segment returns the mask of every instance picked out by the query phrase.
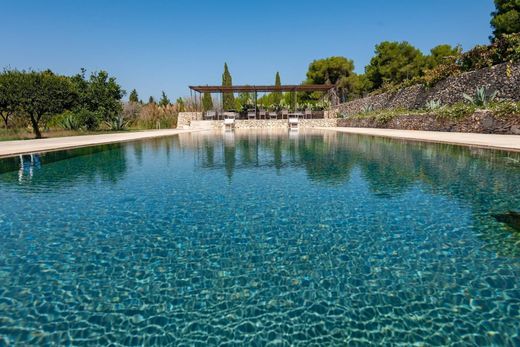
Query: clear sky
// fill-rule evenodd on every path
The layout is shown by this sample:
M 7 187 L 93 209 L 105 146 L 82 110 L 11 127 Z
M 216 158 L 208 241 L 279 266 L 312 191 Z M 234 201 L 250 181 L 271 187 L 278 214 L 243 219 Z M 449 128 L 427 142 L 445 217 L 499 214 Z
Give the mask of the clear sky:
M 312 60 L 338 54 L 354 60 L 357 72 L 362 72 L 373 54 L 375 44 L 385 40 L 407 41 L 425 52 L 435 45 L 443 43 L 461 44 L 464 49 L 488 42 L 490 13 L 494 8 L 492 0 L 293 0 L 232 1 L 178 0 L 166 1 L 102 0 L 0 0 L 1 16 L 0 66 L 22 69 L 50 69 L 61 74 L 75 74 L 83 67 L 90 71 L 103 69 L 114 75 L 127 91 L 136 88 L 141 98 L 146 99 L 151 95 L 158 97 L 162 89 L 172 98 L 189 95 L 188 84 L 220 84 L 224 61 L 228 63 L 235 84 L 273 84 L 275 72 L 279 70 L 283 84 L 297 84 L 304 80 L 307 67 Z

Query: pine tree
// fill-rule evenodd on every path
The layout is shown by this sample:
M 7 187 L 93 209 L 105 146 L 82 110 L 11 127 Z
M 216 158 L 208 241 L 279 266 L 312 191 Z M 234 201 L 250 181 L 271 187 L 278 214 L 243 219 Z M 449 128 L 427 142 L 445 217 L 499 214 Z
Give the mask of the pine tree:
M 274 91 L 273 102 L 275 105 L 279 105 L 281 101 L 282 97 L 282 92 L 275 92 Z M 281 85 L 281 81 L 279 72 L 277 72 L 275 78 L 275 85 L 276 87 L 280 87 Z
M 170 100 L 169 99 L 163 90 L 162 93 L 161 98 L 159 102 L 159 106 L 166 106 L 170 104 Z
M 234 97 L 233 93 L 223 93 L 223 109 L 226 110 L 230 110 L 234 109 L 235 106 Z M 229 87 L 233 86 L 232 85 L 232 78 L 230 73 L 228 69 L 227 63 L 225 63 L 224 67 L 224 71 L 222 75 L 222 86 Z
M 155 102 L 155 100 L 153 96 L 150 96 L 148 102 L 150 104 L 154 104 Z
M 137 103 L 139 102 L 138 95 L 136 89 L 133 89 L 130 94 L 129 97 L 129 101 L 132 102 Z
M 504 34 L 509 34 L 516 33 L 520 32 L 520 1 L 516 0 L 494 0 L 496 10 L 492 14 L 491 25 L 493 28 L 493 34 L 495 38 L 499 37 Z
M 210 93 L 204 93 L 203 96 L 202 102 L 204 111 L 208 111 L 213 109 L 213 101 Z

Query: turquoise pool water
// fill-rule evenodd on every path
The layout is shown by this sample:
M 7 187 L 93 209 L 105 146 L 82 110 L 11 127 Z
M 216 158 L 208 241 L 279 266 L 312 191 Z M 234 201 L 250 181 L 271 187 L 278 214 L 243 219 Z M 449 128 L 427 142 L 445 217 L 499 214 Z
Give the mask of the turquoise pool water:
M 492 216 L 520 208 L 520 155 L 443 145 L 423 144 L 329 132 L 287 133 L 246 132 L 222 135 L 197 133 L 153 140 L 50 153 L 35 156 L 0 160 L 0 346 L 9 345 L 254 345 L 412 345 L 520 345 L 520 233 Z

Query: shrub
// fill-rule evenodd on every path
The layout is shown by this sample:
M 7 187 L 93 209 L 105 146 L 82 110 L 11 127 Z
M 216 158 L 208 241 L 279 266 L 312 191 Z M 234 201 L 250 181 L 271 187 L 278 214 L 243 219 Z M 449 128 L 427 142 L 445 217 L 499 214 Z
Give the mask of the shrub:
M 516 102 L 506 101 L 502 101 L 504 102 L 492 103 L 489 107 L 489 109 L 493 111 L 493 114 L 499 117 L 511 116 L 516 115 L 516 116 L 520 116 L 520 103 Z
M 65 111 L 65 112 L 50 120 L 49 123 L 50 126 L 55 126 L 65 130 L 79 130 L 81 127 L 81 123 L 77 115 L 70 111 Z
M 440 100 L 429 100 L 425 105 L 426 110 L 430 111 L 430 112 L 441 108 L 442 106 L 442 104 Z
M 366 104 L 368 105 L 363 105 L 362 110 L 361 108 L 361 112 L 366 114 L 367 113 L 373 112 L 374 108 L 372 104 Z
M 437 116 L 442 118 L 457 119 L 466 117 L 474 113 L 476 109 L 475 105 L 461 102 L 456 104 L 455 104 L 448 107 L 442 108 L 435 112 Z
M 76 111 L 76 116 L 81 125 L 81 127 L 85 128 L 87 130 L 94 130 L 98 128 L 100 124 L 100 120 L 102 116 L 96 112 L 93 112 L 83 108 Z
M 128 125 L 129 124 L 129 120 L 125 119 L 124 115 L 121 113 L 109 121 L 105 121 L 105 123 L 109 130 L 116 131 L 124 130 Z
M 485 88 L 483 87 L 477 87 L 474 96 L 470 96 L 467 94 L 463 93 L 463 97 L 468 101 L 475 106 L 480 107 L 487 107 L 489 103 L 494 101 L 497 95 L 496 91 L 490 92 L 492 93 L 487 93 Z

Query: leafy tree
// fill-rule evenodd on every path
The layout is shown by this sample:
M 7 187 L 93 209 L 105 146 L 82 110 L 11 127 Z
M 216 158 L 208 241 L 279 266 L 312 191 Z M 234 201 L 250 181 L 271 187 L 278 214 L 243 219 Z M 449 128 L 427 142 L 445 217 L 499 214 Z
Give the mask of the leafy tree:
M 422 52 L 407 42 L 390 42 L 386 41 L 375 46 L 375 55 L 365 69 L 366 76 L 376 90 L 387 83 L 392 84 L 396 84 L 408 79 L 421 75 L 425 64 L 425 58 Z
M 238 94 L 237 98 L 234 99 L 234 105 L 233 109 L 240 110 L 245 107 L 249 108 L 250 107 L 254 106 L 254 93 L 242 92 Z
M 496 10 L 492 14 L 491 25 L 493 28 L 493 34 L 495 38 L 499 37 L 504 34 L 509 34 L 516 33 L 520 32 L 520 0 L 494 0 Z
M 213 101 L 210 93 L 204 93 L 202 101 L 204 111 L 212 110 L 213 108 Z
M 324 59 L 314 60 L 309 66 L 307 74 L 307 82 L 313 84 L 328 84 L 326 83 L 334 84 L 343 77 L 347 77 L 352 74 L 354 67 L 353 61 L 344 57 L 336 56 L 326 58 Z
M 223 109 L 226 110 L 230 110 L 234 108 L 235 106 L 234 97 L 233 93 L 223 93 Z M 229 87 L 233 86 L 232 85 L 232 78 L 228 68 L 227 63 L 225 63 L 224 67 L 224 71 L 222 75 L 222 86 Z
M 347 77 L 342 77 L 338 83 L 340 93 L 340 97 L 342 102 L 362 97 L 368 92 L 372 89 L 372 85 L 365 74 L 357 74 L 353 73 Z
M 56 75 L 50 71 L 38 72 L 33 71 L 27 72 L 11 71 L 15 80 L 16 96 L 16 103 L 21 111 L 20 113 L 23 117 L 27 117 L 31 124 L 36 138 L 41 138 L 40 124 L 44 117 L 60 113 L 74 106 L 77 101 L 77 95 L 73 85 L 68 77 Z
M 441 64 L 446 62 L 446 58 L 453 57 L 460 55 L 461 49 L 459 46 L 453 47 L 447 44 L 443 44 L 435 47 L 430 50 L 430 55 L 426 57 L 426 63 L 427 67 L 431 69 L 436 67 Z
M 121 100 L 126 93 L 117 82 L 114 77 L 110 77 L 106 71 L 101 71 L 91 74 L 89 80 L 85 79 L 85 71 L 83 68 L 80 73 L 71 79 L 75 87 L 76 92 L 79 97 L 79 107 L 96 113 L 102 117 L 104 121 L 110 121 L 116 118 L 122 111 L 122 105 Z
M 7 70 L 0 74 L 0 115 L 4 122 L 5 128 L 9 128 L 9 121 L 15 113 L 17 105 L 17 94 L 20 92 L 20 88 L 17 88 L 16 83 L 19 83 L 19 79 L 17 79 L 17 75 L 15 72 Z
M 138 103 L 139 101 L 138 94 L 136 90 L 137 89 L 133 89 L 130 94 L 129 97 L 129 101 L 131 102 Z
M 166 106 L 170 104 L 170 100 L 169 99 L 165 93 L 166 92 L 162 91 L 161 99 L 159 101 L 159 106 Z
M 281 101 L 282 97 L 282 92 L 274 92 L 273 94 L 272 103 L 276 105 L 279 105 Z M 280 87 L 281 85 L 281 80 L 279 72 L 276 72 L 275 81 L 275 85 L 276 87 Z
M 306 83 L 313 84 L 337 84 L 340 80 L 348 77 L 353 73 L 354 67 L 353 61 L 344 57 L 338 56 L 333 56 L 323 59 L 315 60 L 310 64 L 306 75 L 307 77 Z M 311 93 L 299 93 L 298 97 L 302 102 L 318 100 L 323 93 L 317 92 Z
M 153 96 L 150 96 L 148 102 L 150 104 L 154 104 L 155 102 L 155 100 Z

